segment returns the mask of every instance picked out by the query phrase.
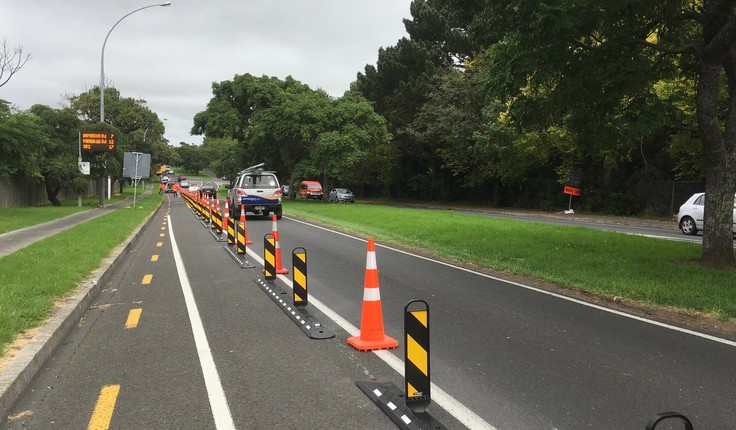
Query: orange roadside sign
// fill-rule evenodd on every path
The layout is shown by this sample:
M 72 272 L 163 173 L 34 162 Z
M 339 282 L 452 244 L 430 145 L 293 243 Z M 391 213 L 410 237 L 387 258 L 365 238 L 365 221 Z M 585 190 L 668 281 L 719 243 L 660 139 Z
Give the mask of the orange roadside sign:
M 563 191 L 565 195 L 566 194 L 577 196 L 580 196 L 581 194 L 581 190 L 578 188 L 571 187 L 569 186 L 565 186 Z

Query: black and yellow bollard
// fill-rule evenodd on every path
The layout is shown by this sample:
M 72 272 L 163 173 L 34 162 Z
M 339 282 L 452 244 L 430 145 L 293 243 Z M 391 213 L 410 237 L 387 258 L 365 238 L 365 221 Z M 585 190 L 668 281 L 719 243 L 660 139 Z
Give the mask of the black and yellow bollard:
M 276 279 L 276 274 L 275 257 L 276 251 L 275 238 L 273 234 L 269 233 L 264 236 L 264 276 L 265 280 L 271 281 Z
M 236 250 L 237 254 L 241 256 L 246 254 L 246 249 L 245 226 L 241 221 L 236 224 Z
M 256 266 L 248 260 L 246 255 L 245 226 L 241 222 L 236 222 L 232 218 L 231 221 L 234 222 L 234 226 L 229 226 L 228 231 L 228 240 L 231 233 L 231 228 L 235 229 L 234 239 L 235 249 L 231 246 L 232 244 L 223 245 L 223 249 L 238 263 L 241 268 L 255 268 Z
M 228 246 L 233 246 L 235 243 L 235 222 L 234 218 L 230 217 L 228 217 L 227 226 L 227 242 Z
M 296 307 L 305 307 L 308 303 L 307 269 L 307 254 L 304 248 L 299 247 L 294 249 L 292 252 L 292 262 L 293 272 L 292 276 L 293 290 L 293 305 Z
M 430 359 L 429 306 L 424 300 L 412 300 L 404 307 L 405 343 L 405 385 L 406 405 L 415 413 L 424 413 L 431 402 L 430 383 Z
M 220 211 L 215 211 L 213 214 L 215 235 L 216 233 L 218 236 L 222 234 L 223 230 L 223 222 L 222 215 Z

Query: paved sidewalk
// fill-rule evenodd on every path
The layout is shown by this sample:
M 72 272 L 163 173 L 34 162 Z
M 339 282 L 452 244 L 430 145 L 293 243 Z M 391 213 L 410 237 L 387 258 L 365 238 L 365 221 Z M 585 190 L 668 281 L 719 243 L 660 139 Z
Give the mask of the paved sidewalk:
M 77 213 L 48 222 L 27 227 L 6 233 L 0 234 L 0 257 L 5 256 L 45 238 L 52 236 L 77 225 L 91 220 L 111 212 L 121 207 L 133 203 L 130 198 L 108 205 L 104 208 L 93 209 Z M 151 195 L 152 191 L 149 189 L 142 193 L 139 197 L 143 197 Z

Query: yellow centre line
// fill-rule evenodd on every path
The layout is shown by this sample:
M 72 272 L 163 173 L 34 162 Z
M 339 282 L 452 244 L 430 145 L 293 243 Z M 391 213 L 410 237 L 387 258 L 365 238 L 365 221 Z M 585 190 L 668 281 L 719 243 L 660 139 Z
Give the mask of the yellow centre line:
M 136 328 L 139 322 L 142 311 L 141 307 L 135 309 L 131 309 L 128 316 L 125 326 L 126 329 Z
M 88 430 L 105 430 L 109 428 L 117 397 L 120 390 L 120 385 L 110 385 L 102 388 L 93 413 L 88 426 Z
M 157 254 L 151 256 L 151 260 L 149 261 L 156 262 L 157 262 L 159 258 L 159 255 Z
M 153 276 L 152 274 L 145 274 L 142 281 L 142 285 L 148 285 L 151 283 Z
M 161 247 L 163 246 L 163 242 L 157 242 L 156 247 Z
M 164 237 L 165 235 L 165 233 L 160 233 L 160 237 Z

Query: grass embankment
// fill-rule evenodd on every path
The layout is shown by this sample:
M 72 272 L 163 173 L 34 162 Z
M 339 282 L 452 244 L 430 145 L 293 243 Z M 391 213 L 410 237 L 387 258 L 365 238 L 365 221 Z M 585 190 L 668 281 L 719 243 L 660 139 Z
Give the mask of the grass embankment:
M 353 204 L 322 204 L 314 202 L 286 201 L 284 213 L 335 225 L 373 237 L 381 241 L 421 248 L 446 258 L 474 264 L 496 271 L 506 271 L 609 297 L 619 297 L 658 306 L 668 306 L 710 314 L 721 319 L 736 318 L 736 271 L 715 271 L 699 265 L 700 245 L 602 231 L 581 227 L 568 227 L 460 214 L 449 211 L 395 208 L 384 206 Z
M 16 335 L 26 330 L 40 325 L 49 315 L 55 301 L 72 291 L 92 273 L 111 252 L 116 247 L 123 242 L 142 221 L 160 205 L 161 196 L 155 195 L 137 200 L 137 208 L 122 208 L 67 230 L 15 252 L 0 259 L 0 356 Z

